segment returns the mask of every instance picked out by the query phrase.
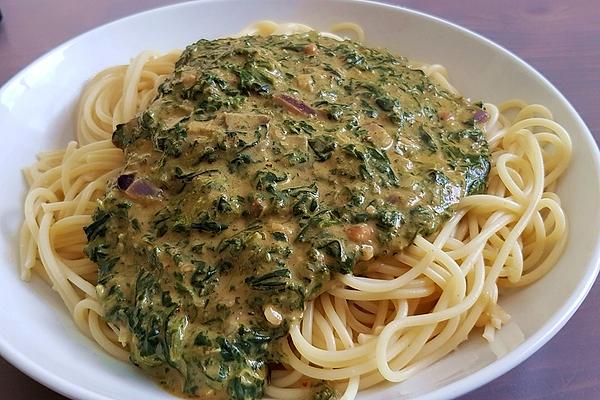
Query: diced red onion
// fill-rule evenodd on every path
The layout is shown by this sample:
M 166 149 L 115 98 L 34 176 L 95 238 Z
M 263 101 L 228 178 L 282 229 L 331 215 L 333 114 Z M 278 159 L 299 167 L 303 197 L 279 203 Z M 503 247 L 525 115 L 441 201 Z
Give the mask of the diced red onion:
M 147 180 L 143 179 L 138 179 L 131 183 L 125 192 L 129 197 L 134 198 L 141 198 L 156 197 L 162 192 L 157 187 Z
M 475 111 L 473 118 L 475 122 L 482 123 L 484 123 L 488 121 L 489 117 L 489 115 L 485 110 L 481 109 L 477 109 L 477 111 Z
M 284 107 L 288 110 L 297 114 L 308 116 L 317 116 L 317 111 L 302 101 L 292 96 L 285 94 L 281 93 L 273 96 L 273 98 L 276 102 Z
M 119 176 L 117 180 L 117 186 L 122 190 L 126 190 L 133 183 L 135 178 L 135 174 L 131 173 L 133 174 L 124 174 Z

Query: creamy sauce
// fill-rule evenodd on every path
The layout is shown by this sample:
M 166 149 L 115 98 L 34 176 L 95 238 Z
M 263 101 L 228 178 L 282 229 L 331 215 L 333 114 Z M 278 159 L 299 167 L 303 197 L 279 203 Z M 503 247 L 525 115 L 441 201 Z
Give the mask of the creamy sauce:
M 490 165 L 487 146 L 477 116 L 482 110 L 438 87 L 420 71 L 409 68 L 403 58 L 349 41 L 340 42 L 313 34 L 198 41 L 184 51 L 172 76 L 160 86 L 158 97 L 145 112 L 113 132 L 113 143 L 125 151 L 126 163 L 122 175 L 109 188 L 86 231 L 88 238 L 87 255 L 99 265 L 98 290 L 107 321 L 131 332 L 130 359 L 175 393 L 206 398 L 261 399 L 270 366 L 282 361 L 279 347 L 293 321 L 301 319 L 306 302 L 319 294 L 336 273 L 351 273 L 356 262 L 400 251 L 418 235 L 432 234 L 450 217 L 454 205 L 466 194 L 483 191 Z M 330 398 L 334 392 L 319 386 L 317 398 Z

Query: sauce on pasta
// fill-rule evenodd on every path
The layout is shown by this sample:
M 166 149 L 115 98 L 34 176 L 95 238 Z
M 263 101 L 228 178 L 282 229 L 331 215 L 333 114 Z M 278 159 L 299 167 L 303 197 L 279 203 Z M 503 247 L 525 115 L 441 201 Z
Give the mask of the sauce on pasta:
M 462 196 L 484 192 L 490 167 L 489 149 L 481 128 L 488 116 L 482 109 L 438 86 L 420 70 L 410 68 L 404 58 L 348 40 L 342 42 L 312 33 L 294 35 L 203 40 L 187 47 L 175 65 L 175 71 L 159 86 L 157 98 L 133 120 L 117 127 L 111 140 L 125 153 L 125 166 L 101 200 L 90 225 L 86 227 L 88 257 L 98 265 L 98 292 L 106 320 L 132 335 L 129 343 L 130 359 L 174 392 L 205 398 L 261 399 L 270 367 L 283 361 L 281 348 L 291 326 L 302 318 L 306 302 L 321 294 L 335 274 L 362 274 L 356 263 L 398 253 L 417 237 L 432 234 L 450 217 Z M 331 388 L 317 387 L 314 394 L 323 398 L 335 396 Z

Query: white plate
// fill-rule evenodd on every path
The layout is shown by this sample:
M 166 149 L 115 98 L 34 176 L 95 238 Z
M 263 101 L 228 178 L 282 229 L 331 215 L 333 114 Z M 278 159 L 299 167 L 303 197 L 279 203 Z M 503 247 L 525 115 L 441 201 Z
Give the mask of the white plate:
M 458 396 L 492 380 L 524 360 L 551 338 L 566 322 L 583 300 L 598 273 L 600 254 L 600 158 L 591 134 L 570 104 L 545 78 L 511 53 L 473 33 L 444 21 L 416 12 L 390 6 L 366 2 L 328 1 L 279 1 L 236 0 L 186 3 L 146 12 L 114 22 L 77 37 L 43 56 L 9 81 L 0 91 L 0 117 L 3 143 L 0 153 L 4 171 L 0 183 L 3 193 L 0 199 L 0 318 L 0 351 L 2 356 L 29 375 L 62 394 L 79 399 L 166 399 L 170 397 L 133 367 L 115 360 L 105 354 L 77 330 L 58 296 L 38 280 L 28 284 L 20 281 L 17 265 L 17 238 L 22 216 L 22 203 L 26 189 L 20 169 L 34 161 L 34 155 L 42 150 L 64 146 L 73 136 L 73 106 L 84 82 L 102 68 L 127 61 L 142 49 L 167 50 L 183 46 L 200 38 L 214 38 L 234 33 L 252 21 L 267 18 L 282 21 L 302 21 L 322 30 L 339 21 L 356 21 L 364 27 L 370 44 L 381 45 L 410 58 L 440 63 L 448 67 L 452 81 L 465 95 L 497 102 L 515 97 L 545 104 L 572 136 L 574 155 L 572 164 L 560 183 L 559 191 L 569 220 L 570 240 L 558 265 L 539 282 L 500 300 L 526 336 L 526 341 L 498 361 L 478 335 L 444 359 L 405 383 L 374 388 L 360 394 L 359 399 L 404 398 L 435 399 Z

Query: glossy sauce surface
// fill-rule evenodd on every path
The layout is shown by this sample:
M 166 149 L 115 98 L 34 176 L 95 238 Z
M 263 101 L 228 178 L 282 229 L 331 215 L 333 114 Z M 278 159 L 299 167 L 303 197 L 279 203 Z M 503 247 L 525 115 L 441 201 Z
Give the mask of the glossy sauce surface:
M 207 398 L 260 399 L 271 363 L 283 362 L 278 349 L 292 323 L 301 319 L 305 303 L 319 294 L 336 273 L 351 273 L 356 263 L 400 251 L 418 235 L 433 234 L 448 217 L 461 197 L 484 190 L 489 167 L 488 148 L 479 124 L 483 111 L 437 86 L 419 70 L 411 69 L 403 58 L 350 41 L 341 42 L 311 34 L 197 41 L 183 52 L 173 75 L 160 86 L 158 97 L 143 114 L 114 131 L 113 142 L 126 153 L 124 172 L 103 197 L 87 231 L 87 255 L 99 265 L 98 289 L 107 320 L 130 333 L 131 360 L 174 392 Z M 331 392 L 319 385 L 314 392 Z

